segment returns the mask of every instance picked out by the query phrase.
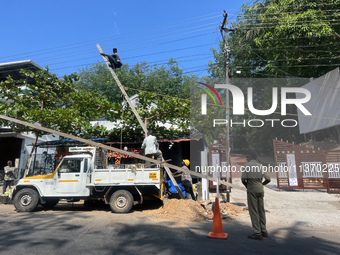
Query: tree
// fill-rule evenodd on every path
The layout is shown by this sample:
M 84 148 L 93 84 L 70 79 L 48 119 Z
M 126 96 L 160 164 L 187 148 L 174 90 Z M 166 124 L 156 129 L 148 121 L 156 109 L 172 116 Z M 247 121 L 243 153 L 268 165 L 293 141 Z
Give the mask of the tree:
M 279 92 L 281 87 L 294 87 L 301 86 L 309 82 L 310 77 L 319 77 L 338 66 L 338 52 L 340 48 L 340 39 L 336 33 L 339 29 L 339 15 L 338 10 L 340 6 L 340 0 L 329 0 L 325 1 L 315 0 L 311 1 L 301 0 L 276 0 L 274 1 L 256 1 L 250 5 L 246 4 L 242 6 L 242 12 L 232 26 L 237 32 L 229 34 L 228 41 L 231 51 L 230 67 L 242 72 L 240 74 L 236 74 L 231 83 L 238 86 L 246 96 L 248 87 L 253 87 L 254 108 L 259 109 L 270 109 L 272 102 L 272 87 L 278 87 Z M 284 128 L 280 125 L 274 128 L 269 125 L 259 128 L 252 128 L 246 125 L 246 127 L 236 126 L 231 128 L 231 133 L 245 136 L 251 148 L 260 151 L 268 151 L 272 149 L 272 139 L 277 137 L 296 142 L 302 142 L 303 138 L 299 133 L 297 128 Z M 216 78 L 225 77 L 225 67 L 224 42 L 220 42 L 219 49 L 212 49 L 215 57 L 215 63 L 209 62 L 210 76 Z M 265 122 L 264 116 L 257 116 L 247 111 L 244 116 L 233 116 L 233 120 L 240 122 L 244 119 L 260 119 Z M 277 106 L 276 113 L 265 117 L 269 119 L 282 119 L 280 105 Z M 297 119 L 295 107 L 287 109 L 290 119 Z M 260 82 L 253 78 L 268 78 Z M 306 77 L 308 80 L 300 80 L 296 77 Z M 269 78 L 281 78 L 281 80 L 273 80 Z M 231 96 L 231 105 L 234 100 Z
M 79 78 L 74 74 L 66 76 L 58 80 L 57 75 L 48 73 L 48 69 L 35 72 L 24 70 L 19 71 L 24 78 L 18 81 L 14 80 L 9 76 L 6 80 L 1 82 L 0 87 L 0 93 L 2 96 L 0 107 L 1 114 L 24 121 L 31 123 L 39 123 L 39 125 L 63 132 L 85 137 L 88 136 L 87 129 L 94 133 L 102 131 L 91 127 L 89 121 L 102 116 L 112 120 L 116 118 L 117 112 L 113 110 L 115 106 L 104 97 L 99 97 L 97 93 L 83 91 L 75 89 L 74 82 Z M 11 127 L 14 132 L 31 131 L 35 134 L 35 139 L 30 156 L 31 158 L 37 143 L 38 137 L 44 134 L 40 131 L 34 130 L 8 121 L 0 120 L 0 124 L 4 124 Z
M 237 21 L 232 24 L 232 27 L 236 29 L 236 33 L 229 34 L 229 44 L 232 52 L 231 67 L 243 72 L 236 77 L 239 77 L 314 77 L 318 77 L 324 74 L 338 66 L 337 57 L 340 48 L 339 37 L 336 32 L 339 31 L 339 14 L 338 10 L 340 6 L 340 0 L 329 0 L 325 1 L 315 0 L 311 1 L 303 0 L 284 0 L 268 1 L 256 1 L 251 5 L 244 4 L 240 9 L 244 12 L 238 16 Z M 221 43 L 219 52 L 213 48 L 216 64 L 210 63 L 210 71 L 214 78 L 224 74 L 225 67 L 222 64 L 224 59 L 223 54 L 224 43 Z
M 160 137 L 175 137 L 189 134 L 190 104 L 190 76 L 183 75 L 183 71 L 178 68 L 178 63 L 171 58 L 167 66 L 156 66 L 151 67 L 145 62 L 137 64 L 131 68 L 126 64 L 115 71 L 121 83 L 125 88 L 129 96 L 138 94 L 139 101 L 136 108 L 140 116 L 146 123 L 149 130 L 153 130 L 154 134 Z M 79 74 L 80 79 L 75 85 L 80 89 L 97 92 L 102 95 L 106 95 L 108 99 L 115 103 L 116 109 L 120 115 L 120 121 L 116 124 L 114 129 L 110 131 L 103 129 L 106 134 L 110 136 L 111 140 L 117 140 L 122 137 L 125 141 L 130 140 L 138 140 L 144 137 L 144 133 L 135 116 L 126 103 L 122 103 L 124 99 L 120 90 L 113 78 L 105 63 L 98 63 L 80 71 Z M 167 129 L 161 123 L 171 125 Z M 153 109 L 152 104 L 158 105 Z
M 139 100 L 136 109 L 142 120 L 145 121 L 148 130 L 152 130 L 157 137 L 180 137 L 189 134 L 190 103 L 189 99 L 183 100 L 178 98 L 168 97 L 162 97 L 150 92 L 140 92 L 138 95 Z M 115 126 L 113 130 L 108 131 L 111 140 L 118 140 L 121 136 L 126 141 L 132 141 L 141 140 L 144 136 L 144 132 L 142 128 L 139 124 L 133 112 L 129 109 L 129 105 L 125 102 L 125 103 L 118 105 L 117 110 L 120 114 L 119 122 Z M 166 127 L 162 124 L 166 124 L 170 127 Z
M 182 98 L 189 98 L 190 94 L 190 76 L 184 75 L 182 70 L 178 68 L 178 63 L 171 58 L 167 66 L 150 66 L 145 62 L 140 63 L 130 68 L 126 63 L 119 69 L 115 70 L 116 73 L 122 85 L 127 88 L 127 93 L 131 96 L 141 91 L 151 92 L 163 95 L 169 95 Z M 111 75 L 105 63 L 98 62 L 90 67 L 80 70 L 78 74 L 80 78 L 76 83 L 77 88 L 87 91 L 97 92 L 101 95 L 105 95 L 111 102 L 121 103 L 123 100 L 121 92 Z
M 192 132 L 202 133 L 209 144 L 213 144 L 215 140 L 220 140 L 222 135 L 226 134 L 226 124 L 218 124 L 214 126 L 214 120 L 218 119 L 221 120 L 225 120 L 226 116 L 225 101 L 225 93 L 217 89 L 219 95 L 222 101 L 223 105 L 219 104 L 219 100 L 216 100 L 216 105 L 209 95 L 207 98 L 207 111 L 206 116 L 202 114 L 201 98 L 202 94 L 207 94 L 207 92 L 201 89 L 206 89 L 206 87 L 197 82 L 202 82 L 213 87 L 213 84 L 217 84 L 222 83 L 217 79 L 206 77 L 199 79 L 193 79 L 192 83 L 196 85 L 192 85 L 191 94 L 190 117 Z
M 339 30 L 339 13 L 340 1 L 336 0 L 330 0 L 322 1 L 318 0 L 310 1 L 305 0 L 301 1 L 293 0 L 287 1 L 282 0 L 278 1 L 268 1 L 263 13 L 258 16 L 258 19 L 261 24 L 251 29 L 257 30 L 257 36 L 254 40 L 258 48 L 267 49 L 262 53 L 263 58 L 267 60 L 265 68 L 268 74 L 276 74 L 278 71 L 276 66 L 283 71 L 294 77 L 318 77 L 328 72 L 338 66 L 337 52 L 340 48 L 339 37 L 337 37 L 335 32 Z

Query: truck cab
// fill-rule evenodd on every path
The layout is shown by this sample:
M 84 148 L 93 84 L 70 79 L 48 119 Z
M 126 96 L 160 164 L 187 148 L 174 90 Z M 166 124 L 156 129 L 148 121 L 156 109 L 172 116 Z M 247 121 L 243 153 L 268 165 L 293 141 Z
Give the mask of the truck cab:
M 57 169 L 56 173 L 53 178 L 52 184 L 48 185 L 46 181 L 44 189 L 45 196 L 54 196 L 57 194 L 64 196 L 76 196 L 80 197 L 85 196 L 89 196 L 89 189 L 86 184 L 90 183 L 92 158 L 90 155 L 82 154 L 78 155 L 74 155 L 65 157 Z

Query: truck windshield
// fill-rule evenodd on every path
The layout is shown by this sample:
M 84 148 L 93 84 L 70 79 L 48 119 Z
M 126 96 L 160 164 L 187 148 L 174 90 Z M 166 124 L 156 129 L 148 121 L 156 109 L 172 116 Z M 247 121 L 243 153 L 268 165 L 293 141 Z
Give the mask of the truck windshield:
M 51 154 L 44 153 L 40 154 L 34 154 L 29 169 L 29 173 L 28 171 L 27 177 L 31 176 L 40 175 L 52 174 L 59 163 L 60 163 L 61 159 L 55 159 L 55 158 L 54 154 Z M 23 171 L 22 174 L 23 176 Z
M 60 173 L 71 173 L 80 172 L 81 166 L 81 162 L 84 160 L 81 158 L 73 158 L 67 159 L 65 158 L 59 167 L 59 169 L 58 169 Z

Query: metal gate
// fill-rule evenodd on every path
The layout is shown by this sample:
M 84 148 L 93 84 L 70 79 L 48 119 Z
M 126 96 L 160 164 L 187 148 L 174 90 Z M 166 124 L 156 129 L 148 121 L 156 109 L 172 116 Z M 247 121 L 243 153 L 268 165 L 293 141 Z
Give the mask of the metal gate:
M 330 151 L 316 150 L 313 148 L 309 148 L 276 140 L 273 140 L 276 166 L 274 170 L 277 174 L 277 184 L 279 189 L 327 189 L 328 193 L 340 193 L 340 151 Z

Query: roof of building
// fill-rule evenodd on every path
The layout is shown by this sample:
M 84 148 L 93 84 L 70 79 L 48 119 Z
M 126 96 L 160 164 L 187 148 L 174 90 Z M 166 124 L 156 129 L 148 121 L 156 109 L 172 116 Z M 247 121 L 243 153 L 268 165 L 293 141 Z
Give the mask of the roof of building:
M 47 148 L 48 147 L 55 147 L 60 146 L 69 147 L 76 146 L 80 146 L 84 145 L 84 143 L 76 140 L 70 139 L 59 139 L 61 140 L 57 140 L 49 141 L 45 142 L 37 143 L 37 147 Z M 108 138 L 95 138 L 90 140 L 99 143 L 106 143 L 108 140 Z
M 44 69 L 35 63 L 31 60 L 23 60 L 25 61 L 20 61 L 4 63 L 0 63 L 0 81 L 4 80 L 10 75 L 14 80 L 18 80 L 22 78 L 20 75 L 20 69 L 24 69 L 33 71 L 44 70 Z
M 44 147 L 42 148 L 51 147 L 62 146 L 67 147 L 76 146 L 80 146 L 84 145 L 84 143 L 71 139 L 60 139 L 62 140 L 57 140 L 44 142 L 40 143 L 37 144 L 38 147 Z M 202 139 L 202 140 L 207 146 L 207 142 L 202 134 L 193 134 L 195 135 L 190 135 L 182 137 L 164 138 L 160 138 L 156 140 L 160 143 L 167 142 L 173 142 L 173 143 L 177 142 L 194 141 L 198 141 Z M 93 138 L 95 139 L 91 139 L 91 140 L 99 143 L 108 144 L 120 144 L 120 142 L 110 142 L 108 138 Z M 141 141 L 122 142 L 122 144 L 138 144 L 142 143 L 142 139 Z

